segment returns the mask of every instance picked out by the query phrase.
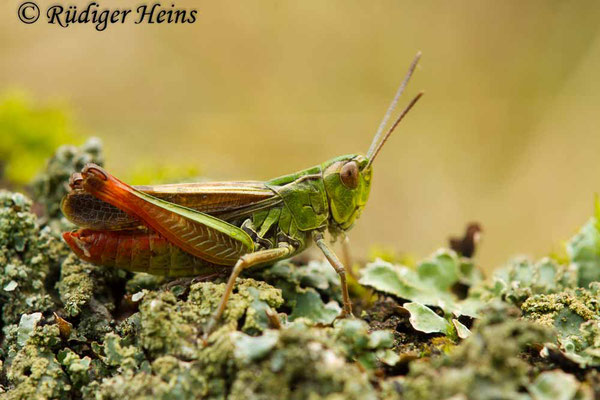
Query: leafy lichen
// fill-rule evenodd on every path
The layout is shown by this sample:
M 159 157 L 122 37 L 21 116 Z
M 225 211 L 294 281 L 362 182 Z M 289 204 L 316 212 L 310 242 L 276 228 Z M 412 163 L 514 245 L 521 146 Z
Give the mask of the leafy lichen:
M 518 310 L 508 309 L 501 305 L 485 310 L 483 319 L 477 322 L 472 335 L 461 344 L 453 349 L 446 355 L 434 359 L 431 363 L 417 362 L 412 364 L 408 375 L 400 384 L 404 399 L 447 398 L 458 395 L 466 398 L 489 399 L 525 399 L 530 398 L 523 390 L 531 384 L 530 375 L 532 368 L 520 355 L 534 344 L 539 344 L 549 340 L 552 332 L 544 327 L 531 322 L 517 320 Z

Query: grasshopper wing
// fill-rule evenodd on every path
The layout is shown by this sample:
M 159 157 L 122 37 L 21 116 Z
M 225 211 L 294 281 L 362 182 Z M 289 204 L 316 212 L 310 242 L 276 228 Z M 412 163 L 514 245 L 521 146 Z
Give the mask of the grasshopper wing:
M 207 182 L 145 186 L 133 186 L 134 189 L 165 201 L 217 217 L 222 220 L 233 223 L 238 220 L 247 218 L 257 211 L 272 207 L 282 202 L 282 198 L 266 186 L 264 182 L 252 181 L 242 181 L 238 182 Z M 117 230 L 134 229 L 144 224 L 139 220 L 116 207 L 95 197 L 81 188 L 82 179 L 81 174 L 74 174 L 70 180 L 71 191 L 62 199 L 61 208 L 64 215 L 72 222 L 79 227 L 95 230 Z
M 241 229 L 216 217 L 176 204 L 154 197 L 120 181 L 95 164 L 88 164 L 82 171 L 81 176 L 82 180 L 80 184 L 83 190 L 97 198 L 116 207 L 137 219 L 166 238 L 170 242 L 187 252 L 212 263 L 220 265 L 234 265 L 240 256 L 254 251 L 254 244 L 251 238 Z

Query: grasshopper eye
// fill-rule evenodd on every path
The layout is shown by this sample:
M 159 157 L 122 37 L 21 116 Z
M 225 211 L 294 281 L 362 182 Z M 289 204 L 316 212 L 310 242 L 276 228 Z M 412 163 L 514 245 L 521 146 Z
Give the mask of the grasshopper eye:
M 359 169 L 357 163 L 353 161 L 350 161 L 343 166 L 340 172 L 340 177 L 344 186 L 350 189 L 354 189 L 358 186 L 359 180 Z

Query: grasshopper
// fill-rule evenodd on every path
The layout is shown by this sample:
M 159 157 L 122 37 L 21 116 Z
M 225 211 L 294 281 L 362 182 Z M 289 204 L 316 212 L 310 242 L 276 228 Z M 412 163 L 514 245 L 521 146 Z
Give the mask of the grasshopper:
M 210 279 L 230 270 L 225 292 L 205 332 L 210 333 L 223 313 L 237 277 L 246 269 L 266 265 L 302 252 L 313 241 L 340 276 L 343 304 L 342 316 L 352 316 L 352 308 L 347 286 L 344 266 L 323 238 L 327 229 L 334 238 L 352 228 L 367 202 L 370 192 L 373 162 L 390 135 L 424 92 L 419 93 L 400 114 L 384 135 L 384 129 L 420 58 L 418 52 L 387 111 L 366 155 L 352 154 L 340 156 L 305 170 L 266 181 L 217 182 L 147 186 L 131 186 L 117 179 L 95 164 L 87 164 L 82 171 L 71 176 L 69 193 L 62 200 L 61 207 L 64 215 L 81 229 L 63 233 L 63 238 L 78 257 L 93 264 L 172 277 L 197 276 Z

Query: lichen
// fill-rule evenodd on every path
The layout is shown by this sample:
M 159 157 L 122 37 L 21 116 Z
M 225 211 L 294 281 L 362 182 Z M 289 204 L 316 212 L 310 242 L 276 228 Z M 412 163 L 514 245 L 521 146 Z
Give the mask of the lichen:
M 500 298 L 512 304 L 519 306 L 530 297 L 537 294 L 547 294 L 558 293 L 566 289 L 578 287 L 578 273 L 576 269 L 564 264 L 559 264 L 553 259 L 546 257 L 536 262 L 524 257 L 511 259 L 506 266 L 495 271 L 491 279 L 477 286 L 472 290 L 474 294 L 485 300 Z
M 65 312 L 71 317 L 79 316 L 83 308 L 94 306 L 89 303 L 95 301 L 102 304 L 109 311 L 113 311 L 115 307 L 115 294 L 124 290 L 125 278 L 129 275 L 124 271 L 98 267 L 79 260 L 74 254 L 71 254 L 62 262 L 60 278 L 56 285 L 61 300 L 64 306 Z
M 55 304 L 51 295 L 52 288 L 47 286 L 47 278 L 58 270 L 60 257 L 66 253 L 65 246 L 52 236 L 47 228 L 41 228 L 38 224 L 36 216 L 31 211 L 31 201 L 21 194 L 4 191 L 0 191 L 0 305 L 2 312 L 2 321 L 4 325 L 17 324 L 22 315 L 34 312 L 46 312 L 53 308 Z
M 12 386 L 12 390 L 8 391 L 5 398 L 10 400 L 15 399 L 66 399 L 70 397 L 71 385 L 67 376 L 61 367 L 55 356 L 55 347 L 60 342 L 58 327 L 48 325 L 43 327 L 36 326 L 23 345 L 18 345 L 18 350 L 7 367 L 5 372 L 8 380 Z
M 120 368 L 119 372 L 95 386 L 94 397 L 103 399 L 186 398 L 197 396 L 208 398 L 271 398 L 275 396 L 283 398 L 305 398 L 310 395 L 320 398 L 376 398 L 376 392 L 369 380 L 369 375 L 359 368 L 355 360 L 367 368 L 375 368 L 378 361 L 376 354 L 383 356 L 392 343 L 388 333 L 382 332 L 369 333 L 365 323 L 358 320 L 341 321 L 333 328 L 318 328 L 299 322 L 287 325 L 278 330 L 267 329 L 259 336 L 254 337 L 237 330 L 237 323 L 245 312 L 247 317 L 255 298 L 243 292 L 255 289 L 263 294 L 258 297 L 275 307 L 282 302 L 279 291 L 263 283 L 245 279 L 238 288 L 238 297 L 229 311 L 225 324 L 204 343 L 200 340 L 201 322 L 213 309 L 211 303 L 219 297 L 219 292 L 205 298 L 202 294 L 216 289 L 213 283 L 198 283 L 193 285 L 187 300 L 178 299 L 171 292 L 162 292 L 159 296 L 149 295 L 140 307 L 141 321 L 139 333 L 141 352 L 136 355 L 135 346 L 126 347 L 116 342 L 117 338 L 114 334 L 107 335 L 102 356 L 106 363 Z M 114 355 L 109 362 L 107 343 L 109 339 L 116 344 L 108 345 Z M 144 368 L 143 355 L 149 356 L 149 364 Z
M 288 316 L 290 321 L 300 318 L 307 318 L 315 322 L 326 324 L 331 324 L 336 317 L 340 315 L 341 311 L 339 304 L 341 300 L 341 292 L 339 284 L 339 277 L 333 268 L 325 261 L 312 261 L 301 267 L 288 261 L 281 261 L 252 275 L 269 283 L 281 289 L 283 298 L 285 302 L 285 306 L 291 310 Z
M 459 286 L 468 293 L 470 286 L 481 281 L 481 276 L 469 259 L 459 257 L 453 250 L 441 249 L 419 264 L 415 270 L 403 265 L 396 265 L 380 260 L 368 264 L 362 272 L 360 283 L 405 301 L 401 302 L 404 309 L 404 315 L 410 314 L 409 321 L 413 328 L 424 333 L 440 333 L 452 337 L 457 337 L 459 328 L 462 336 L 466 336 L 468 328 L 462 325 L 456 318 L 462 317 L 471 318 L 478 316 L 477 310 L 484 304 L 477 295 L 464 298 L 460 290 L 455 290 Z M 435 310 L 441 310 L 440 316 Z
M 535 295 L 527 299 L 521 307 L 524 312 L 525 317 L 536 322 L 541 325 L 552 327 L 557 331 L 556 339 L 548 345 L 548 349 L 555 349 L 561 352 L 565 357 L 582 366 L 596 366 L 600 365 L 600 303 L 600 299 L 595 290 L 591 291 L 581 288 L 574 289 L 568 289 L 557 294 Z
M 411 364 L 410 371 L 407 377 L 399 382 L 399 387 L 405 400 L 430 398 L 441 399 L 461 394 L 465 398 L 490 399 L 525 399 L 530 398 L 524 391 L 531 384 L 530 375 L 534 368 L 521 357 L 522 353 L 530 349 L 532 345 L 543 343 L 551 339 L 551 330 L 532 322 L 515 319 L 519 311 L 500 304 L 482 311 L 483 318 L 476 323 L 472 336 L 446 354 L 431 361 L 431 363 L 421 361 Z
M 328 337 L 327 339 L 319 329 L 296 326 L 279 331 L 279 341 L 265 357 L 249 365 L 245 363 L 241 364 L 231 388 L 230 398 L 235 399 L 257 398 L 320 399 L 377 399 L 375 388 L 368 381 L 368 375 L 361 371 L 356 364 L 348 362 L 345 354 Z
M 534 399 L 539 400 L 566 400 L 573 399 L 577 397 L 593 397 L 588 388 L 580 387 L 580 384 L 574 376 L 563 372 L 559 370 L 547 371 L 540 374 L 533 383 L 528 386 L 528 390 Z M 578 389 L 580 392 L 578 396 Z
M 567 243 L 567 253 L 577 275 L 578 286 L 582 287 L 586 287 L 592 282 L 596 282 L 600 280 L 600 235 L 599 222 L 600 214 L 590 219 L 572 239 Z M 597 214 L 599 209 L 597 206 L 596 210 Z

